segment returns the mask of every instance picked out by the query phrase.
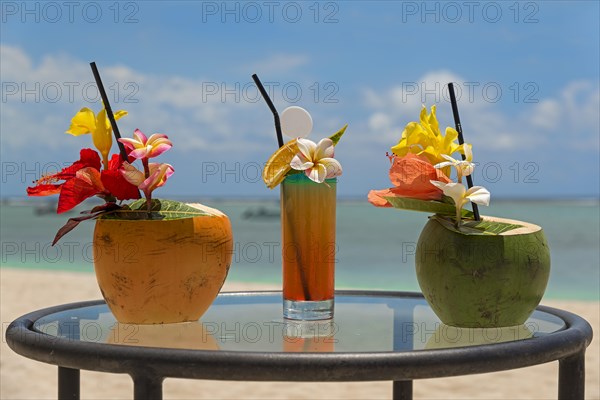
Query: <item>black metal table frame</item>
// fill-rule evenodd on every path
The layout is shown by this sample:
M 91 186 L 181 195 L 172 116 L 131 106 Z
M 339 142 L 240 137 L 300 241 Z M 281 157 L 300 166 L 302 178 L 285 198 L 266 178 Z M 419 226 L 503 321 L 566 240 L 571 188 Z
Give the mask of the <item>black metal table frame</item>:
M 134 381 L 134 399 L 162 399 L 162 383 L 165 378 L 179 378 L 242 381 L 289 381 L 291 369 L 295 381 L 330 382 L 361 381 L 393 381 L 393 399 L 412 399 L 412 380 L 493 372 L 526 367 L 559 360 L 558 400 L 584 399 L 585 377 L 585 351 L 592 338 L 592 328 L 584 319 L 570 312 L 543 306 L 536 309 L 561 318 L 566 324 L 566 329 L 535 339 L 466 347 L 405 352 L 340 353 L 282 353 L 194 350 L 125 346 L 78 341 L 46 335 L 34 330 L 33 325 L 36 320 L 49 314 L 87 306 L 102 305 L 105 301 L 88 301 L 57 306 L 36 311 L 20 317 L 9 325 L 6 334 L 7 344 L 19 354 L 32 359 L 58 366 L 58 399 L 78 399 L 80 395 L 80 370 L 87 370 L 129 374 Z M 423 298 L 420 293 L 380 291 L 337 291 L 337 295 Z M 222 293 L 227 296 L 273 293 L 265 291 Z

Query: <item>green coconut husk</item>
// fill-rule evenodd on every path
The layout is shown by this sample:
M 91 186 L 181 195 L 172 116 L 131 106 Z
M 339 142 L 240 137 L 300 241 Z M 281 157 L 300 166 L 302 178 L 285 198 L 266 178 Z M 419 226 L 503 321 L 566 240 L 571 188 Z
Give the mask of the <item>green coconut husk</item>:
M 538 305 L 545 291 L 550 271 L 550 252 L 542 227 L 526 222 L 483 216 L 482 222 L 515 226 L 497 234 L 462 232 L 437 217 L 430 219 L 421 233 L 416 249 L 416 269 L 418 281 L 424 295 L 433 310 L 443 323 L 454 326 L 476 328 L 515 326 L 523 324 Z

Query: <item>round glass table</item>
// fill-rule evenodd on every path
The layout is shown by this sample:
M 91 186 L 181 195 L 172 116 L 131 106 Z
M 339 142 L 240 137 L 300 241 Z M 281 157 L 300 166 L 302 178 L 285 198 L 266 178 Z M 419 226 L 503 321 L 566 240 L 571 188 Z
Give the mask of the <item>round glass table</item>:
M 250 381 L 393 381 L 395 399 L 412 399 L 412 380 L 419 379 L 482 373 L 518 368 L 559 360 L 559 399 L 584 398 L 584 355 L 592 337 L 592 329 L 585 320 L 569 312 L 542 306 L 522 326 L 488 329 L 461 329 L 442 324 L 420 294 L 403 292 L 337 291 L 335 299 L 335 318 L 328 321 L 294 321 L 282 319 L 282 292 L 242 292 L 222 293 L 199 321 L 177 324 L 153 325 L 119 324 L 103 301 L 82 302 L 58 306 L 30 313 L 14 321 L 7 330 L 6 337 L 10 347 L 22 356 L 59 366 L 59 398 L 79 398 L 79 370 L 89 370 L 129 374 L 134 380 L 134 399 L 162 398 L 162 381 L 168 377 L 199 379 Z

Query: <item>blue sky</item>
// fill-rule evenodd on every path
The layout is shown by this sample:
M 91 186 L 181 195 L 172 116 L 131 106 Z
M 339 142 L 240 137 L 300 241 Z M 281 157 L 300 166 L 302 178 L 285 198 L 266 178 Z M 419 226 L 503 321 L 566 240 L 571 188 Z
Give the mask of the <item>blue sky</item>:
M 437 104 L 440 126 L 453 125 L 445 84 L 454 80 L 462 93 L 459 103 L 466 141 L 473 144 L 476 163 L 475 182 L 487 187 L 497 197 L 571 197 L 599 195 L 599 111 L 599 4 L 593 1 L 461 2 L 362 1 L 342 2 L 81 2 L 58 2 L 3 2 L 0 42 L 2 93 L 0 121 L 3 196 L 22 195 L 37 173 L 52 172 L 59 166 L 77 159 L 79 147 L 91 147 L 91 138 L 64 135 L 73 114 L 83 106 L 100 109 L 88 63 L 96 60 L 115 109 L 126 109 L 131 113 L 118 124 L 123 135 L 130 135 L 134 128 L 169 134 L 175 147 L 161 159 L 174 165 L 176 173 L 157 196 L 278 196 L 258 179 L 259 169 L 276 147 L 272 118 L 265 104 L 258 99 L 250 75 L 256 73 L 267 82 L 279 111 L 290 105 L 299 105 L 311 111 L 315 125 L 311 138 L 316 141 L 349 122 L 348 132 L 335 151 L 345 170 L 338 187 L 340 196 L 365 196 L 370 189 L 389 187 L 386 151 L 398 141 L 404 124 L 417 119 L 421 104 Z

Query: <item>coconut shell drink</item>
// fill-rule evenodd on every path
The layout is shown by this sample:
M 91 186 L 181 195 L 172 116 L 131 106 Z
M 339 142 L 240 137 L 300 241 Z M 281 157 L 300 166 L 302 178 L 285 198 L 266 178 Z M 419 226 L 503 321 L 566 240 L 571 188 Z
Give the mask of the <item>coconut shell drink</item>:
M 221 289 L 231 264 L 233 249 L 233 238 L 229 218 L 219 211 L 199 204 L 190 205 L 154 200 L 154 208 L 163 208 L 148 214 L 145 208 L 127 210 L 121 210 L 96 221 L 93 244 L 95 272 L 99 286 L 107 304 L 118 321 L 122 323 L 153 324 L 195 321 L 208 309 Z
M 472 176 L 475 166 L 471 144 L 464 143 L 453 87 L 449 83 L 449 88 L 456 128 L 447 127 L 444 134 L 440 130 L 434 105 L 429 113 L 424 106 L 418 121 L 407 124 L 397 145 L 391 148 L 393 154 L 389 156 L 391 164 L 389 174 L 393 187 L 381 190 L 372 190 L 368 197 L 372 205 L 432 213 L 418 239 L 415 257 L 416 273 L 423 295 L 432 309 L 444 324 L 457 327 L 474 328 L 508 327 L 524 324 L 543 297 L 550 274 L 550 251 L 542 228 L 532 223 L 493 217 L 480 217 L 477 205 L 487 206 L 490 202 L 490 192 L 483 187 L 473 185 Z M 472 203 L 472 211 L 463 209 L 468 203 Z
M 514 326 L 523 324 L 532 313 L 544 295 L 550 272 L 550 251 L 543 231 L 538 225 L 517 221 L 483 216 L 482 221 L 495 221 L 519 227 L 494 235 L 470 232 L 463 233 L 441 222 L 439 218 L 431 218 L 422 231 L 418 241 L 415 261 L 418 281 L 425 298 L 442 322 L 450 326 L 481 328 Z
M 84 220 L 96 219 L 93 243 L 94 266 L 98 283 L 103 296 L 118 322 L 128 324 L 160 324 L 196 321 L 214 301 L 226 278 L 232 260 L 233 240 L 229 218 L 219 211 L 199 204 L 186 204 L 176 201 L 156 199 L 153 195 L 155 190 L 164 186 L 175 170 L 171 164 L 156 162 L 156 158 L 174 146 L 165 133 L 155 133 L 147 136 L 139 129 L 135 129 L 132 137 L 122 138 L 118 129 L 117 120 L 128 115 L 127 111 L 119 110 L 113 113 L 96 65 L 92 61 L 91 66 L 103 103 L 103 108 L 97 113 L 86 107 L 80 109 L 71 120 L 70 128 L 65 133 L 75 136 L 90 135 L 95 148 L 82 148 L 77 161 L 56 173 L 43 176 L 26 190 L 29 196 L 59 195 L 57 213 L 69 211 L 90 197 L 98 197 L 105 202 L 69 220 L 56 234 L 53 245 Z M 118 154 L 112 154 L 113 134 L 119 149 Z

